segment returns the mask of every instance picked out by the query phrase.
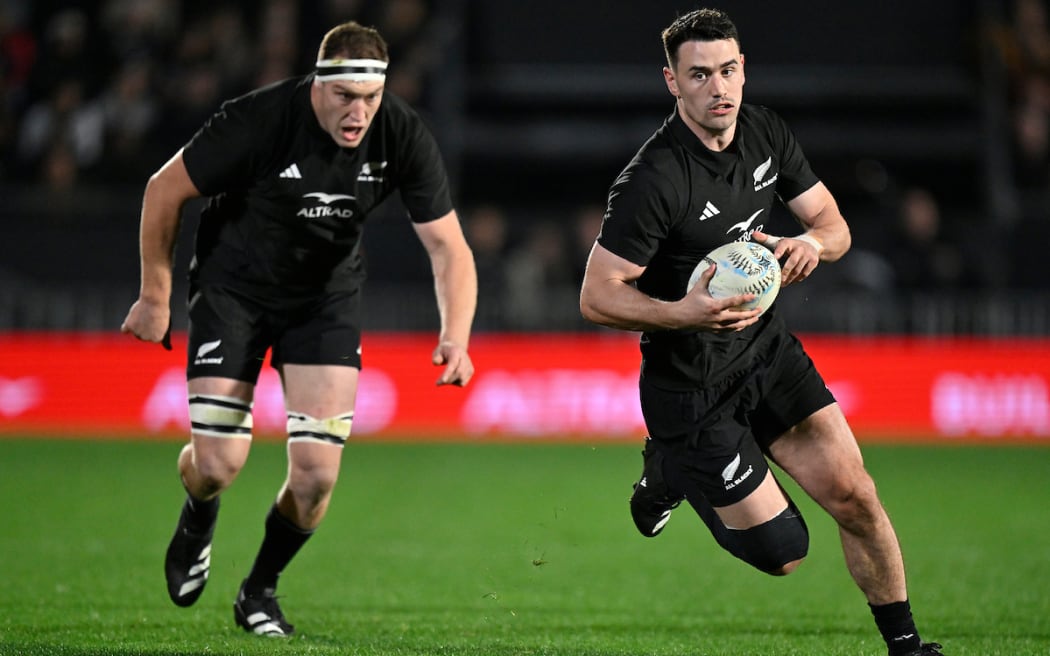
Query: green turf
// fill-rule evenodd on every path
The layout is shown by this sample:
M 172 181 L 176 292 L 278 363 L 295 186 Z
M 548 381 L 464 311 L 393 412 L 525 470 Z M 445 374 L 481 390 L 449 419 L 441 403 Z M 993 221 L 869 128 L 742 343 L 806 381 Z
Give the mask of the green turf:
M 207 590 L 195 607 L 180 610 L 168 601 L 162 575 L 162 556 L 183 498 L 173 465 L 180 443 L 92 442 L 0 439 L 0 557 L 0 655 L 332 654 L 621 656 L 634 655 L 885 655 L 863 598 L 846 574 L 833 523 L 807 500 L 800 501 L 813 533 L 810 558 L 794 575 L 779 579 L 759 574 L 720 551 L 689 510 L 680 509 L 661 537 L 649 541 L 635 534 L 625 504 L 640 463 L 639 446 L 352 444 L 345 451 L 343 476 L 326 522 L 285 573 L 280 587 L 283 609 L 299 631 L 291 640 L 262 639 L 241 632 L 232 622 L 231 601 L 254 556 L 266 512 L 285 470 L 282 444 L 258 443 L 239 482 L 224 495 Z M 868 446 L 864 452 L 905 548 L 914 610 L 925 638 L 942 642 L 948 656 L 1050 655 L 1050 485 L 1050 448 L 932 448 Z

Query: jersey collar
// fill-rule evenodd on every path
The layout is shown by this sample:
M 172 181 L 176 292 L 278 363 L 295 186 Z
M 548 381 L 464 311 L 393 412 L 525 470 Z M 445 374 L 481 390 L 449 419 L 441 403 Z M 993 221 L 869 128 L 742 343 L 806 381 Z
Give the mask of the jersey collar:
M 743 160 L 744 144 L 744 137 L 739 118 L 737 124 L 732 144 L 725 151 L 715 152 L 706 147 L 684 122 L 676 107 L 666 122 L 671 135 L 679 142 L 684 149 L 692 155 L 706 168 L 714 174 L 725 176 L 732 167 Z

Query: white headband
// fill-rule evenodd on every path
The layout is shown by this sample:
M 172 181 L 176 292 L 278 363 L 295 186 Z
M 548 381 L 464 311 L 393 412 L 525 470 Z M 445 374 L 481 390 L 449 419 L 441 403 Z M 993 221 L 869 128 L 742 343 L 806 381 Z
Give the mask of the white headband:
M 341 80 L 360 82 L 385 80 L 385 73 L 388 63 L 383 61 L 372 59 L 325 59 L 316 62 L 316 79 L 320 81 Z

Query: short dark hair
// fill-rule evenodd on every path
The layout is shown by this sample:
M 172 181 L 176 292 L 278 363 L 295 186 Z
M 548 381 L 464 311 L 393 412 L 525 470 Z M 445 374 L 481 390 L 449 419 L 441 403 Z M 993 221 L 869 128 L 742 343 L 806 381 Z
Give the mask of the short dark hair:
M 740 41 L 736 27 L 727 14 L 719 9 L 704 8 L 692 11 L 677 18 L 671 25 L 664 29 L 661 35 L 668 64 L 673 70 L 676 66 L 678 59 L 678 48 L 687 41 L 713 41 L 731 39 L 736 41 L 739 47 Z
M 388 48 L 385 41 L 376 29 L 364 26 L 354 21 L 349 21 L 332 28 L 325 34 L 320 45 L 318 56 L 318 60 L 342 58 L 347 59 L 372 59 L 386 62 L 389 61 Z

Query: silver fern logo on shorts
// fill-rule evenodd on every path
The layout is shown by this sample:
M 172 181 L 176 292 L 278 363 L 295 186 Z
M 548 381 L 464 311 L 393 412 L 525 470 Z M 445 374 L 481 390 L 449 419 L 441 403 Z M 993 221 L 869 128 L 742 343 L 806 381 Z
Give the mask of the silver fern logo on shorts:
M 725 484 L 725 489 L 730 490 L 734 488 L 745 480 L 750 477 L 753 472 L 753 466 L 749 465 L 745 471 L 738 477 L 736 475 L 741 463 L 741 457 L 739 452 L 730 463 L 722 470 L 721 475 Z
M 221 339 L 201 344 L 197 351 L 194 361 L 194 365 L 218 365 L 223 363 L 223 356 L 217 356 L 207 357 L 211 354 L 221 345 Z

